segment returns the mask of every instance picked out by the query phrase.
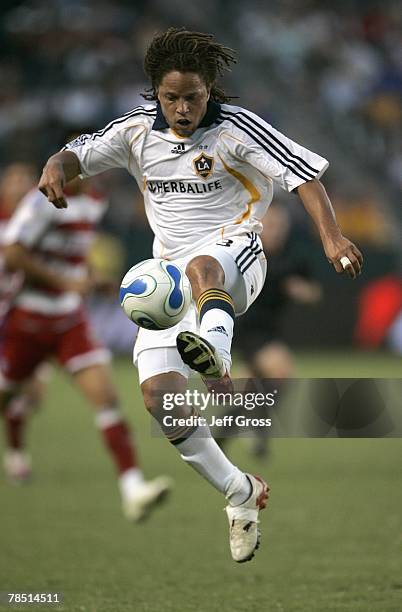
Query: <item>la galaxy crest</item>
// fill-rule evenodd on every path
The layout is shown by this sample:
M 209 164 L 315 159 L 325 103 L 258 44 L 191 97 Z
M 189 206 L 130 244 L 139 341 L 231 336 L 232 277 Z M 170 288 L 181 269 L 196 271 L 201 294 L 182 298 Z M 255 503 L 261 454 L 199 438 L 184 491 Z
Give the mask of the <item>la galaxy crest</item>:
M 207 179 L 211 174 L 213 169 L 214 163 L 214 158 L 209 156 L 203 152 L 193 160 L 193 163 L 196 173 L 204 179 Z

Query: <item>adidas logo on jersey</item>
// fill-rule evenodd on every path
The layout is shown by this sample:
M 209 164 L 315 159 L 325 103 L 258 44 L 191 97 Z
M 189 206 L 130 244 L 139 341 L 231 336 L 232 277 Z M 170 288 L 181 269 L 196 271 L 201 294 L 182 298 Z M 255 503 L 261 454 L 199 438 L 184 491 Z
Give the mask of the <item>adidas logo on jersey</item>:
M 226 330 L 223 326 L 216 326 L 216 327 L 209 329 L 208 332 L 219 332 L 225 334 L 227 337 L 228 335 L 228 334 Z
M 171 149 L 171 153 L 176 154 L 181 154 L 185 152 L 185 145 L 181 143 Z

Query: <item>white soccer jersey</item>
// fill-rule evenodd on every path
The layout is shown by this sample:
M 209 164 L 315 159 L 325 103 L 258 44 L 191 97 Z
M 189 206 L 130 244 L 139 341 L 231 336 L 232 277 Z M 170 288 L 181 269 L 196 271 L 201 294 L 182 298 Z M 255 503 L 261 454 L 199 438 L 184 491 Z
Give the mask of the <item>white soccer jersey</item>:
M 23 199 L 8 224 L 4 236 L 4 244 L 20 243 L 31 250 L 33 254 L 49 268 L 61 276 L 72 278 L 83 278 L 86 274 L 86 256 L 95 236 L 95 229 L 106 209 L 106 200 L 83 193 L 72 196 L 66 196 L 70 206 L 62 212 L 49 205 L 47 198 L 40 191 L 32 190 Z M 62 315 L 73 311 L 80 306 L 82 297 L 77 293 L 57 290 L 35 283 L 26 282 L 14 301 L 14 304 L 25 309 L 47 315 Z
M 155 236 L 153 256 L 171 259 L 185 256 L 220 238 L 228 238 L 248 232 L 261 232 L 261 221 L 272 199 L 274 181 L 289 192 L 312 178 L 319 178 L 329 165 L 325 159 L 292 141 L 252 112 L 236 106 L 209 102 L 207 112 L 198 129 L 190 137 L 182 138 L 168 127 L 159 105 L 143 105 L 110 123 L 103 129 L 91 135 L 83 135 L 67 145 L 66 149 L 74 152 L 79 159 L 83 176 L 90 176 L 111 168 L 126 168 L 135 178 L 144 196 L 146 214 Z

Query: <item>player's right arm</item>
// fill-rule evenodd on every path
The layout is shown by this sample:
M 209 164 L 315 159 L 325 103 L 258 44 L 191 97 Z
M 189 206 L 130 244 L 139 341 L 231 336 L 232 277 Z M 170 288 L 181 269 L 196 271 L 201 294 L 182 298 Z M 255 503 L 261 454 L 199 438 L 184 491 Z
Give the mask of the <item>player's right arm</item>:
M 70 180 L 78 176 L 89 177 L 114 168 L 124 168 L 136 177 L 137 181 L 143 178 L 137 166 L 133 151 L 134 143 L 138 143 L 140 135 L 145 133 L 149 122 L 154 120 L 156 112 L 153 106 L 147 107 L 142 106 L 111 122 L 104 128 L 92 134 L 83 134 L 65 146 L 63 150 L 50 157 L 44 168 L 38 187 L 51 203 L 58 208 L 66 208 L 67 204 L 63 192 L 64 185 Z
M 67 182 L 78 176 L 81 172 L 80 164 L 77 156 L 70 150 L 59 152 L 50 157 L 43 169 L 41 177 L 38 186 L 39 190 L 47 197 L 49 202 L 53 203 L 56 208 L 67 208 L 67 204 L 63 190 Z

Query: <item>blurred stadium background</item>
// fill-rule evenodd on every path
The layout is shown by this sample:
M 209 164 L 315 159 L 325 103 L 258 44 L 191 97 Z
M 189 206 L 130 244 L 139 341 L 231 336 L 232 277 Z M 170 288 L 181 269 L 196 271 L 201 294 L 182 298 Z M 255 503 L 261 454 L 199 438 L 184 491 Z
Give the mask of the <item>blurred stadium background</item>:
M 173 25 L 208 31 L 239 51 L 239 63 L 225 82 L 229 93 L 289 136 L 331 160 L 323 180 L 334 204 L 343 233 L 360 246 L 365 256 L 364 274 L 353 283 L 331 271 L 297 197 L 277 192 L 274 198 L 290 209 L 293 241 L 307 254 L 324 295 L 314 306 L 287 303 L 281 322 L 282 337 L 295 351 L 299 376 L 369 376 L 400 378 L 402 346 L 401 291 L 402 245 L 402 150 L 401 146 L 402 36 L 400 4 L 395 1 L 348 0 L 337 2 L 298 0 L 205 0 L 201 3 L 157 0 L 33 0 L 20 2 L 3 0 L 0 10 L 0 173 L 15 161 L 32 162 L 38 169 L 58 147 L 64 134 L 82 124 L 97 129 L 143 101 L 139 94 L 146 86 L 141 62 L 151 35 Z M 33 423 L 32 449 L 38 477 L 29 489 L 12 489 L 0 480 L 3 520 L 0 559 L 0 589 L 42 589 L 66 591 L 65 610 L 163 612 L 221 610 L 399 612 L 401 608 L 400 551 L 400 450 L 400 440 L 276 441 L 269 469 L 249 457 L 243 441 L 233 448 L 233 458 L 252 469 L 268 470 L 277 494 L 266 535 L 267 543 L 252 568 L 229 567 L 224 520 L 217 521 L 218 496 L 193 477 L 162 440 L 149 440 L 149 425 L 138 396 L 135 372 L 128 363 L 133 327 L 123 319 L 113 296 L 96 296 L 91 302 L 94 323 L 106 342 L 123 357 L 116 364 L 116 375 L 130 415 L 136 426 L 146 469 L 158 473 L 162 467 L 175 475 L 178 485 L 172 503 L 142 529 L 122 524 L 109 470 L 78 397 L 59 374 L 53 378 L 43 411 Z M 150 255 L 152 240 L 134 181 L 122 172 L 113 172 L 104 181 L 111 202 L 92 261 L 107 277 L 119 280 L 127 268 Z M 206 540 L 215 542 L 206 551 Z
M 402 171 L 401 130 L 401 17 L 397 2 L 349 1 L 336 3 L 307 1 L 237 2 L 206 0 L 201 6 L 179 0 L 135 2 L 50 1 L 2 2 L 0 93 L 0 164 L 2 168 L 12 161 L 31 161 L 40 168 L 49 155 L 58 149 L 65 133 L 79 125 L 100 127 L 143 101 L 139 94 L 146 86 L 141 62 L 151 34 L 175 24 L 210 31 L 239 51 L 239 63 L 226 81 L 228 92 L 293 138 L 331 160 L 323 181 L 332 197 L 343 232 L 363 248 L 366 259 L 364 275 L 354 284 L 332 274 L 296 197 L 277 191 L 276 200 L 284 200 L 292 212 L 294 240 L 300 240 L 310 256 L 314 272 L 324 285 L 324 299 L 314 309 L 290 305 L 285 318 L 284 335 L 295 346 L 343 346 L 352 344 L 359 293 L 369 282 L 387 275 L 400 273 L 402 257 L 402 212 L 400 195 Z M 131 177 L 117 171 L 108 177 L 111 205 L 102 229 L 118 237 L 124 248 L 121 271 L 149 256 L 152 239 L 144 219 L 141 198 Z

